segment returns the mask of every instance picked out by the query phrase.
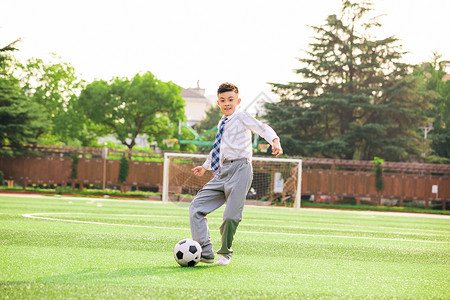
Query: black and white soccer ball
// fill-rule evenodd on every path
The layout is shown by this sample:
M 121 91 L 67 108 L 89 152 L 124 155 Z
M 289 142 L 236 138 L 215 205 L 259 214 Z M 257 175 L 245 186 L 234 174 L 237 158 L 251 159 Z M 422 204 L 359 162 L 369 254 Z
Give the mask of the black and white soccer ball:
M 191 239 L 183 239 L 176 244 L 174 250 L 174 258 L 181 266 L 186 267 L 192 267 L 196 265 L 200 261 L 201 257 L 202 249 L 199 243 Z

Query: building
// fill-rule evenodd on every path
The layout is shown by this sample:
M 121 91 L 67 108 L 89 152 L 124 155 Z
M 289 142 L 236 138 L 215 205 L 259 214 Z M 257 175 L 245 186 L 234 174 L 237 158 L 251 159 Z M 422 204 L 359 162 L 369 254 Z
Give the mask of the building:
M 443 64 L 443 70 L 447 73 L 443 76 L 442 81 L 445 81 L 450 80 L 450 61 L 444 61 Z
M 191 88 L 183 89 L 181 94 L 186 103 L 185 109 L 185 113 L 187 118 L 187 125 L 193 126 L 202 120 L 206 117 L 206 112 L 212 107 L 212 103 L 205 95 L 205 89 L 200 88 L 198 82 L 196 88 Z

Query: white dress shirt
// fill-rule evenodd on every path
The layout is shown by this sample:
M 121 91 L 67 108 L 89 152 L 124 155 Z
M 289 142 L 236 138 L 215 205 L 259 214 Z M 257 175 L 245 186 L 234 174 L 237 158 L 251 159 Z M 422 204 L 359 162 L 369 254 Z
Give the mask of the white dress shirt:
M 251 162 L 252 154 L 252 131 L 264 138 L 271 146 L 274 139 L 278 137 L 274 130 L 269 126 L 256 119 L 244 111 L 236 110 L 232 115 L 228 116 L 225 125 L 220 147 L 220 167 L 225 159 L 230 160 L 242 158 L 246 158 Z M 211 169 L 211 150 L 203 166 L 207 171 Z M 218 127 L 225 117 L 224 115 L 219 122 Z

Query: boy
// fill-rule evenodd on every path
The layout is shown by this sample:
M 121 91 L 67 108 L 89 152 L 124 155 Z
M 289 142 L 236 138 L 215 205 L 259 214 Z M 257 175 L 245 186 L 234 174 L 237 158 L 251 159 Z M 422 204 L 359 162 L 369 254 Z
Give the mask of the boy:
M 203 165 L 193 168 L 192 172 L 197 176 L 202 176 L 208 168 L 214 171 L 214 178 L 205 185 L 198 193 L 190 205 L 189 212 L 192 238 L 202 246 L 202 256 L 201 261 L 205 263 L 214 263 L 214 254 L 210 238 L 206 215 L 220 207 L 227 202 L 223 216 L 223 222 L 220 228 L 222 245 L 218 253 L 217 265 L 228 265 L 233 252 L 231 248 L 237 227 L 242 218 L 242 213 L 246 196 L 251 185 L 253 174 L 251 162 L 252 154 L 251 131 L 260 135 L 272 145 L 272 153 L 277 157 L 283 153 L 279 138 L 273 129 L 252 117 L 248 113 L 236 110 L 241 101 L 238 89 L 235 85 L 227 82 L 220 85 L 217 92 L 218 98 L 218 104 L 224 114 L 218 125 L 219 130 L 212 150 Z

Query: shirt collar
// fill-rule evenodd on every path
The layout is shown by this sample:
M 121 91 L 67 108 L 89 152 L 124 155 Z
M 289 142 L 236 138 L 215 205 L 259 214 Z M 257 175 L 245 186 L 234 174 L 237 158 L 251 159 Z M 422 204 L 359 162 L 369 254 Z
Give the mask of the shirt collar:
M 220 121 L 221 121 L 226 118 L 227 118 L 227 122 L 228 121 L 233 118 L 233 117 L 237 115 L 238 111 L 238 109 L 236 109 L 231 115 L 227 117 L 224 115 L 222 117 Z

